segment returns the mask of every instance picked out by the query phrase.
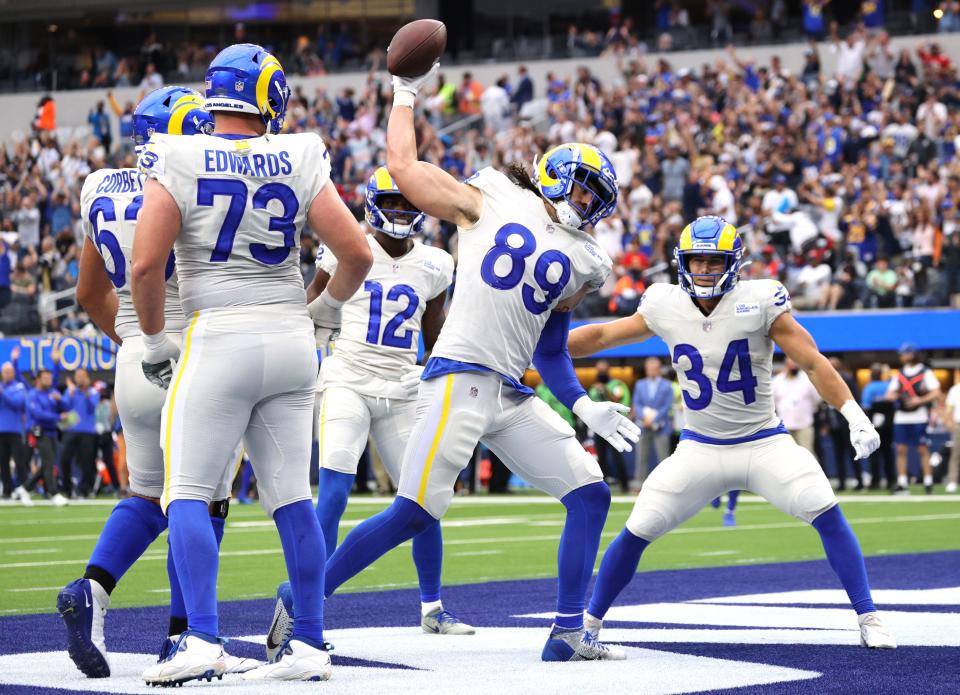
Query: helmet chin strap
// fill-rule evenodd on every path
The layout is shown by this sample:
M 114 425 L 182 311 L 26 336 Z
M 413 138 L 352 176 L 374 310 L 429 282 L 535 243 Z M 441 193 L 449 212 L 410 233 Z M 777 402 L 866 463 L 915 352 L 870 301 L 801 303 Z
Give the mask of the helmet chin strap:
M 574 227 L 579 229 L 585 222 L 569 202 L 565 200 L 559 201 L 551 201 L 557 214 L 558 222 L 566 226 Z

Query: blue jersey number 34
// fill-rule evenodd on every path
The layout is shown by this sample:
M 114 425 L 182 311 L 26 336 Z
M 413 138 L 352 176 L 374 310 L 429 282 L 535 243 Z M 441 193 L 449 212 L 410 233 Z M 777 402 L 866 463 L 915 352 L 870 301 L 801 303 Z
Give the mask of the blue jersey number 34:
M 495 236 L 495 244 L 484 256 L 481 267 L 481 277 L 486 284 L 496 289 L 511 290 L 521 283 L 526 269 L 526 259 L 532 256 L 536 250 L 536 241 L 532 232 L 524 226 L 516 223 L 508 223 L 499 229 Z M 559 250 L 549 249 L 541 254 L 537 259 L 534 266 L 534 280 L 544 296 L 543 302 L 536 298 L 536 288 L 527 283 L 523 284 L 521 291 L 525 308 L 533 314 L 541 314 L 548 310 L 553 302 L 560 297 L 571 276 L 571 264 L 569 258 Z M 509 267 L 506 275 L 498 275 L 496 269 L 497 261 L 504 257 L 509 258 Z M 549 280 L 548 275 L 552 265 L 559 265 L 559 277 L 554 281 Z M 507 242 L 512 235 L 520 236 L 522 243 L 519 247 L 512 246 Z
M 717 377 L 716 387 L 721 393 L 742 392 L 744 404 L 748 405 L 756 401 L 756 389 L 758 381 L 752 372 L 748 339 L 739 339 L 731 342 L 728 346 Z M 676 344 L 671 361 L 679 366 L 680 359 L 685 356 L 691 366 L 684 371 L 685 378 L 699 387 L 699 396 L 694 396 L 684 388 L 682 392 L 686 407 L 692 410 L 702 410 L 709 405 L 713 397 L 713 384 L 703 372 L 704 364 L 701 354 L 694 346 L 687 344 Z M 732 375 L 735 364 L 740 374 L 739 379 L 733 379 Z

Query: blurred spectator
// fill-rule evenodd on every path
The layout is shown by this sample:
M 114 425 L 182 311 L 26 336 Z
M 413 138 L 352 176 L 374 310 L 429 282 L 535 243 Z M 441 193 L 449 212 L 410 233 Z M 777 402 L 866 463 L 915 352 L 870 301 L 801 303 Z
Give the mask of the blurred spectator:
M 790 434 L 799 445 L 813 453 L 815 439 L 814 416 L 821 400 L 819 395 L 809 378 L 790 358 L 786 358 L 783 369 L 772 379 L 772 392 L 775 410 Z
M 633 394 L 633 418 L 642 431 L 641 441 L 637 444 L 635 453 L 636 480 L 641 483 L 653 470 L 658 464 L 669 456 L 671 448 L 672 421 L 670 415 L 674 399 L 674 393 L 670 383 L 662 375 L 663 365 L 658 357 L 648 357 L 644 362 L 644 377 L 635 383 Z
M 951 440 L 952 444 L 948 467 L 946 489 L 947 494 L 957 492 L 960 481 L 960 381 L 951 387 L 946 398 L 946 406 L 947 422 L 951 429 Z
M 855 458 L 856 454 L 850 442 L 847 423 L 837 410 L 831 407 L 828 412 L 828 420 L 830 424 L 830 434 L 832 441 L 837 473 L 838 485 L 837 489 L 841 491 L 847 488 L 847 472 L 848 464 L 852 466 L 851 472 L 855 481 L 855 490 L 859 491 L 863 489 L 864 485 L 862 462 Z M 860 402 L 860 391 L 856 379 L 847 364 L 837 356 L 831 356 L 830 361 L 849 389 L 855 402 Z
M 591 400 L 598 402 L 611 401 L 630 407 L 630 390 L 623 381 L 611 377 L 609 373 L 609 363 L 603 359 L 596 363 L 596 381 L 588 390 L 588 394 Z M 594 435 L 593 439 L 599 463 L 607 479 L 619 481 L 621 488 L 624 492 L 629 491 L 629 482 L 625 458 L 625 454 L 614 449 L 606 440 L 601 437 Z
M 86 498 L 93 492 L 96 478 L 96 453 L 97 447 L 96 424 L 96 412 L 100 399 L 100 393 L 93 388 L 88 372 L 84 369 L 77 369 L 72 379 L 68 376 L 66 382 L 67 390 L 62 399 L 62 407 L 71 414 L 72 425 L 64 430 L 61 443 L 59 463 L 64 485 L 64 491 L 67 497 Z M 75 491 L 73 487 L 72 465 L 75 461 L 77 465 L 79 484 Z
M 139 84 L 139 88 L 144 94 L 148 94 L 164 85 L 163 77 L 158 73 L 154 63 L 151 62 L 146 65 L 144 74 Z
M 893 403 L 886 398 L 890 380 L 890 367 L 885 364 L 875 363 L 870 366 L 870 379 L 862 391 L 861 405 L 880 435 L 881 444 L 877 451 L 870 457 L 870 470 L 869 479 L 865 476 L 865 483 L 872 489 L 880 489 L 882 479 L 887 488 L 892 491 L 896 481 L 893 442 L 893 420 L 894 410 Z
M 523 106 L 534 99 L 534 85 L 528 73 L 527 68 L 523 65 L 518 66 L 518 79 L 517 84 L 511 97 L 511 101 L 515 106 L 518 114 Z
M 910 449 L 916 449 L 920 460 L 924 488 L 928 495 L 932 493 L 933 479 L 929 459 L 929 443 L 926 432 L 929 419 L 929 405 L 940 396 L 940 385 L 932 371 L 920 360 L 916 346 L 907 342 L 898 349 L 902 368 L 890 382 L 886 398 L 895 402 L 894 435 L 898 472 L 896 494 L 909 494 L 908 481 L 907 457 Z
M 475 115 L 480 113 L 481 107 L 480 102 L 484 89 L 482 85 L 477 81 L 473 79 L 472 73 L 464 72 L 462 78 L 461 83 L 457 91 L 458 112 L 463 116 Z
M 0 366 L 0 478 L 3 484 L 3 499 L 14 498 L 24 504 L 30 504 L 30 497 L 23 487 L 29 478 L 29 468 L 23 443 L 24 429 L 24 419 L 26 410 L 27 388 L 20 380 L 14 363 L 20 356 L 19 346 L 15 346 L 11 354 L 11 361 Z M 11 460 L 15 469 L 17 483 L 14 487 L 11 475 Z
M 896 271 L 890 268 L 888 258 L 879 256 L 876 261 L 876 266 L 870 270 L 866 277 L 866 284 L 869 291 L 869 305 L 873 308 L 889 308 L 895 305 L 896 297 L 895 292 L 898 280 Z
M 35 131 L 39 132 L 43 131 L 48 132 L 53 132 L 56 128 L 56 105 L 53 97 L 49 95 L 45 95 L 39 100 L 37 114 L 32 124 Z
M 808 38 L 818 41 L 822 41 L 825 37 L 826 33 L 826 20 L 824 14 L 824 9 L 830 0 L 803 0 L 802 10 L 803 18 L 802 26 L 804 32 Z

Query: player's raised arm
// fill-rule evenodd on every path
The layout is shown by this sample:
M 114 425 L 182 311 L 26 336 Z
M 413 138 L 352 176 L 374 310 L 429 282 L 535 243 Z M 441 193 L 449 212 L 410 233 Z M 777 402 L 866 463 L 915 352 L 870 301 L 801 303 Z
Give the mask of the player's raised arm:
M 645 341 L 654 335 L 643 316 L 639 312 L 630 316 L 609 322 L 588 324 L 577 328 L 570 332 L 567 345 L 570 355 L 575 358 L 586 357 L 604 350 L 627 344 Z
M 473 226 L 480 217 L 483 201 L 482 193 L 474 187 L 461 183 L 448 173 L 430 163 L 418 160 L 414 118 L 414 103 L 417 92 L 436 72 L 437 64 L 433 69 L 424 75 L 414 78 L 405 78 L 394 76 L 394 101 L 388 123 L 387 136 L 387 168 L 402 193 L 415 207 L 429 215 L 452 223 L 464 228 Z
M 319 297 L 331 279 L 331 275 L 325 271 L 318 268 L 310 284 L 307 288 L 307 299 L 308 303 Z
M 123 343 L 115 329 L 115 325 L 119 302 L 116 292 L 94 243 L 89 238 L 85 238 L 80 261 L 80 269 L 76 293 L 76 299 L 99 329 L 118 345 Z
M 879 447 L 880 437 L 859 405 L 855 401 L 849 388 L 827 358 L 821 354 L 812 336 L 788 311 L 775 318 L 770 330 L 770 338 L 781 348 L 785 355 L 791 359 L 807 374 L 820 396 L 843 415 L 848 421 L 851 433 L 851 442 L 859 459 L 865 459 Z

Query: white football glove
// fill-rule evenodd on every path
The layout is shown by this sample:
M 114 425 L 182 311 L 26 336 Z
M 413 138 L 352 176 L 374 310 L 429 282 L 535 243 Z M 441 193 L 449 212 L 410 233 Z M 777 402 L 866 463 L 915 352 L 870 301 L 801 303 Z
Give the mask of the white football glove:
M 418 395 L 420 382 L 424 367 L 420 365 L 414 365 L 405 371 L 401 376 L 400 383 L 403 388 L 411 398 L 416 398 Z
M 595 402 L 585 395 L 579 398 L 574 404 L 572 410 L 587 426 L 591 430 L 611 444 L 619 452 L 632 451 L 632 444 L 639 441 L 641 431 L 639 427 L 624 415 L 629 412 L 629 407 L 614 402 Z
M 849 424 L 850 432 L 850 440 L 855 452 L 855 460 L 859 460 L 866 459 L 879 448 L 881 441 L 880 437 L 877 431 L 870 422 L 855 421 Z
M 165 332 L 161 332 L 153 335 L 144 335 L 144 351 L 142 355 L 142 369 L 145 376 L 150 382 L 163 389 L 167 389 L 171 381 L 174 364 L 180 358 L 180 348 L 169 337 Z
M 328 329 L 332 332 L 340 329 L 342 318 L 341 314 L 344 301 L 335 300 L 325 288 L 324 291 L 315 299 L 307 305 L 308 310 L 316 328 Z
M 880 447 L 880 436 L 860 406 L 854 400 L 847 400 L 840 409 L 841 414 L 846 418 L 849 424 L 851 444 L 855 452 L 855 460 L 866 459 Z
M 415 97 L 421 88 L 435 77 L 439 69 L 439 60 L 433 64 L 433 66 L 427 72 L 420 76 L 408 78 L 395 75 L 392 76 L 393 89 L 395 93 L 400 92 L 408 92 Z

